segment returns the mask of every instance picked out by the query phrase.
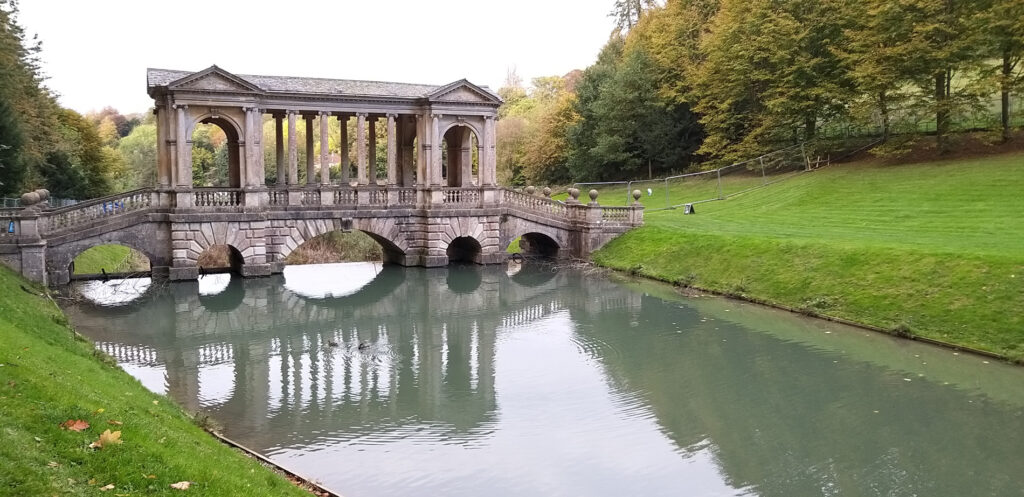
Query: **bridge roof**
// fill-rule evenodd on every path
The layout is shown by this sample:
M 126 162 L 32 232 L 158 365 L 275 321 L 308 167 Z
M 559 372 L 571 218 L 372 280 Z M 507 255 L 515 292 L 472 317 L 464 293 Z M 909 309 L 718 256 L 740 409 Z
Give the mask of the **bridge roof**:
M 500 97 L 485 86 L 477 86 L 463 79 L 446 85 L 437 85 L 358 80 L 281 76 L 232 74 L 216 66 L 197 72 L 189 71 L 151 68 L 147 69 L 147 87 L 151 90 L 158 87 L 171 87 L 215 73 L 241 84 L 263 92 L 320 95 L 339 95 L 402 98 L 431 98 L 450 89 L 465 85 L 469 86 L 500 102 Z

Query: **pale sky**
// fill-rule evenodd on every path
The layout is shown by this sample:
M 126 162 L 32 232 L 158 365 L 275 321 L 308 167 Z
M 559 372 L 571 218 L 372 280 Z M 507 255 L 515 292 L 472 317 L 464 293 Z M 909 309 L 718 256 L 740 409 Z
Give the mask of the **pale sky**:
M 199 71 L 213 64 L 233 73 L 377 80 L 433 84 L 444 84 L 462 78 L 497 89 L 512 66 L 527 83 L 535 76 L 558 75 L 590 65 L 613 29 L 613 19 L 607 16 L 614 0 L 363 0 L 275 0 L 22 0 L 19 21 L 29 35 L 37 34 L 43 42 L 42 62 L 48 86 L 58 94 L 61 104 L 83 113 L 110 105 L 125 113 L 143 111 L 152 105 L 145 88 L 146 67 Z

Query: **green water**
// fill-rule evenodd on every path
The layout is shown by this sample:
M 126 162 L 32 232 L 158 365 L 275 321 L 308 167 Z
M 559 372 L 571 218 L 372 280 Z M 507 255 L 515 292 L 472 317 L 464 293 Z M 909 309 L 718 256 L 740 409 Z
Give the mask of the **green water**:
M 187 408 L 212 414 L 229 437 L 349 497 L 404 495 L 484 496 L 527 495 L 995 496 L 1024 495 L 1024 369 L 725 299 L 677 296 L 671 289 L 571 271 L 526 266 L 510 277 L 506 267 L 454 267 L 428 270 L 364 264 L 289 267 L 283 276 L 248 280 L 211 276 L 198 283 L 149 284 L 148 280 L 84 285 L 79 290 L 106 305 L 83 303 L 67 308 L 73 324 L 151 389 L 166 393 Z

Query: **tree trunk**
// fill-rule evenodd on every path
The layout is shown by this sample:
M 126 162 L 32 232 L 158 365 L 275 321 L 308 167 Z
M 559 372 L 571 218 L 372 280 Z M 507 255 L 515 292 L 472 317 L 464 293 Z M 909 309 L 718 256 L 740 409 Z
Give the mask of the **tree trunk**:
M 879 94 L 879 105 L 882 118 L 882 138 L 883 142 L 887 142 L 890 136 L 890 119 L 887 99 L 887 95 L 885 91 L 881 91 Z
M 1004 143 L 1010 141 L 1010 100 L 1009 83 L 1012 71 L 1011 60 L 1011 55 L 1009 49 L 1004 49 L 1002 60 L 1001 100 L 1001 115 L 1002 139 Z
M 804 141 L 809 141 L 814 139 L 816 135 L 816 116 L 809 116 L 805 118 L 805 126 Z
M 945 153 L 948 148 L 947 138 L 949 124 L 948 122 L 949 116 L 946 87 L 946 72 L 943 71 L 935 74 L 936 125 L 936 138 L 938 147 L 941 153 Z

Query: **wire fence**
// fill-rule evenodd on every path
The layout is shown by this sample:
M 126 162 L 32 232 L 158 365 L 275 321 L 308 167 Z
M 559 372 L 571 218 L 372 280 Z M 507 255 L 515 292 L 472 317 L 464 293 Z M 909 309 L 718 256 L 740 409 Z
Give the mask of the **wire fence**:
M 51 198 L 47 200 L 49 208 L 61 208 L 77 204 L 80 200 L 70 199 Z M 2 208 L 21 208 L 21 203 L 19 198 L 2 197 Z
M 804 172 L 828 165 L 831 160 L 828 156 L 809 156 L 805 144 L 799 144 L 768 153 L 753 159 L 717 169 L 697 172 L 656 179 L 608 182 L 583 182 L 572 185 L 583 191 L 594 189 L 600 193 L 602 205 L 628 205 L 633 201 L 632 192 L 639 189 L 642 202 L 648 211 L 664 210 L 724 199 L 791 178 Z

